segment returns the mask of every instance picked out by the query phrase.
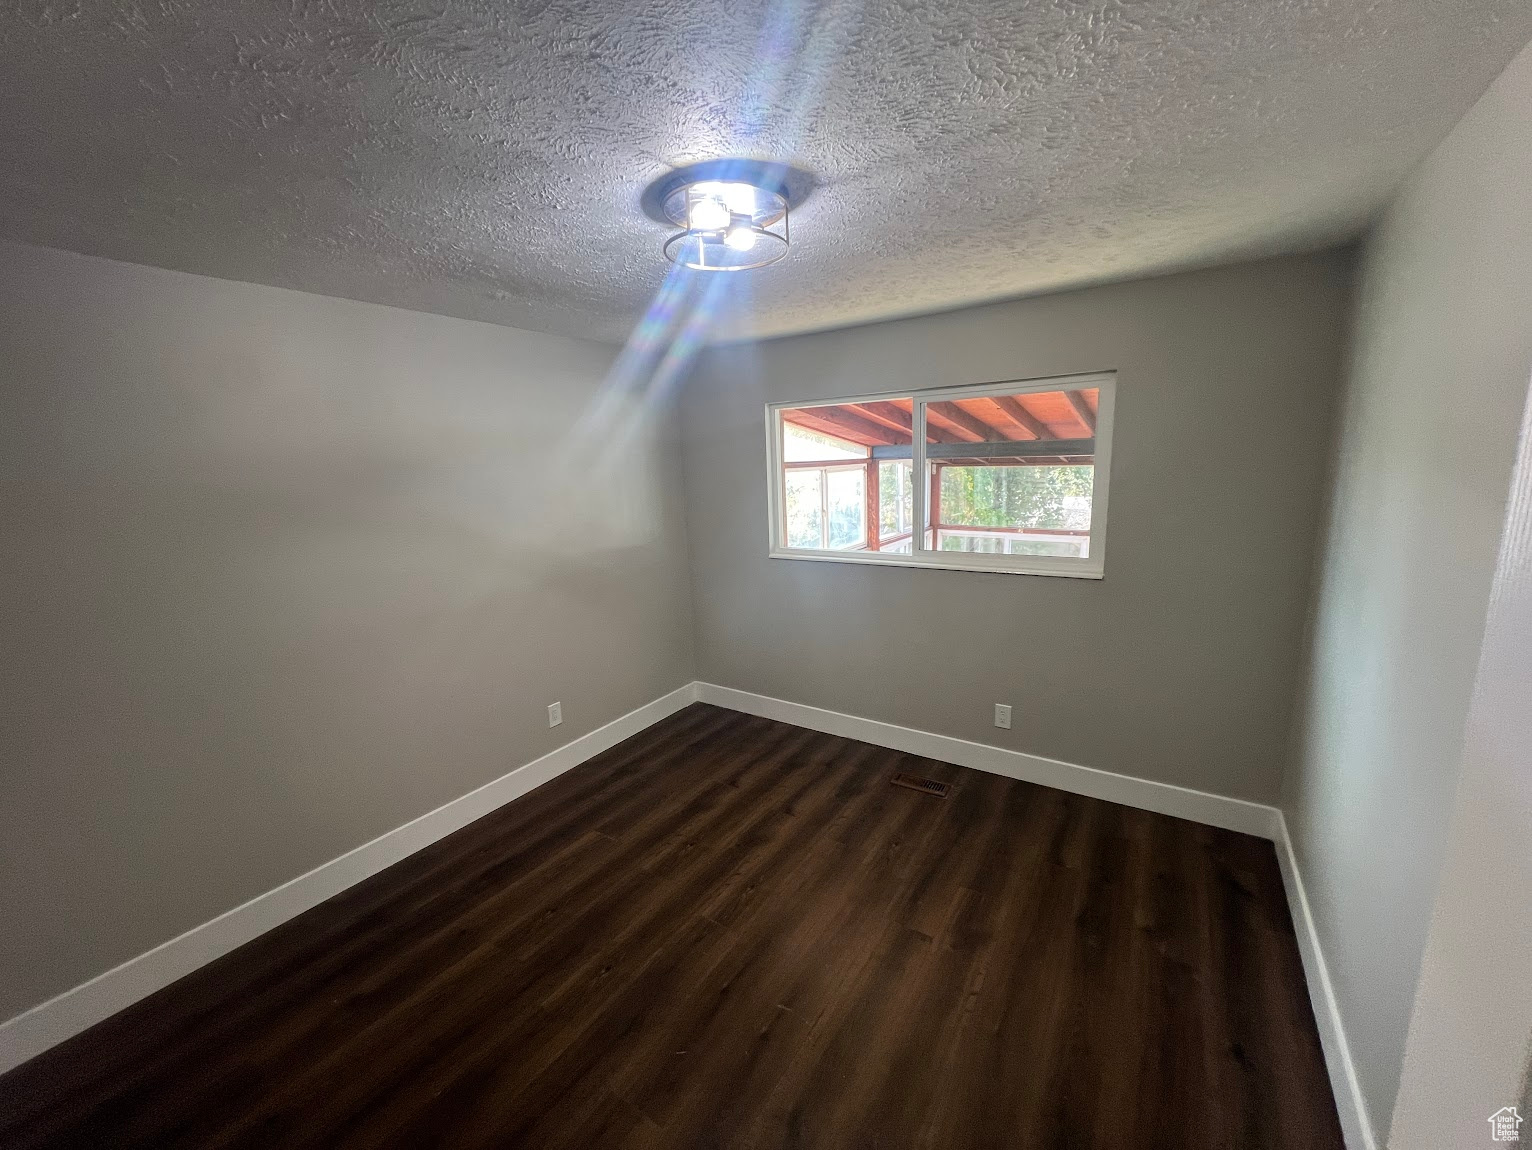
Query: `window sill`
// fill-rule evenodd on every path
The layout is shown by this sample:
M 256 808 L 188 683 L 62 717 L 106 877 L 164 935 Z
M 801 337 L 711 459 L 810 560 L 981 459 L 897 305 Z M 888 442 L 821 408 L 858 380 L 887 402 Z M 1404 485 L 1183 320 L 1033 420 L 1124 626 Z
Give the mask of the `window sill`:
M 946 557 L 940 552 L 905 553 L 856 551 L 838 552 L 773 549 L 768 554 L 771 559 L 919 568 L 970 572 L 1044 576 L 1076 579 L 1101 580 L 1104 576 L 1101 560 L 1056 560 L 1052 563 L 1041 557 L 1030 560 L 1023 556 L 982 556 L 966 553 L 972 557 L 964 561 Z

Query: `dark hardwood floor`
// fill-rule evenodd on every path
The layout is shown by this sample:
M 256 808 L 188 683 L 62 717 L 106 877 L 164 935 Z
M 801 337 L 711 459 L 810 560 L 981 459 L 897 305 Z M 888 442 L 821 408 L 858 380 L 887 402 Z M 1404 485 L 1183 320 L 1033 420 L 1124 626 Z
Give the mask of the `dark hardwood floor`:
M 7 1146 L 791 1147 L 1336 1148 L 1343 1146 L 1272 845 L 1263 841 L 697 704 L 0 1079 L 0 1144 Z M 945 799 L 888 784 L 900 769 L 953 783 Z

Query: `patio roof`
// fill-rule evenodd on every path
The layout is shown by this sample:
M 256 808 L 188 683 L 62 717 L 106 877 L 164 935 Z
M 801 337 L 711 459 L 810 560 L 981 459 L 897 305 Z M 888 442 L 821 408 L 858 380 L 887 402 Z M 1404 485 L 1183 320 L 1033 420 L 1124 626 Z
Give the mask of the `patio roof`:
M 944 465 L 989 466 L 1092 464 L 1098 395 L 1095 388 L 1075 391 L 1052 391 L 941 401 L 927 404 L 927 458 Z M 805 429 L 869 448 L 874 459 L 910 458 L 912 437 L 912 399 L 903 399 L 813 406 L 783 410 L 782 419 Z

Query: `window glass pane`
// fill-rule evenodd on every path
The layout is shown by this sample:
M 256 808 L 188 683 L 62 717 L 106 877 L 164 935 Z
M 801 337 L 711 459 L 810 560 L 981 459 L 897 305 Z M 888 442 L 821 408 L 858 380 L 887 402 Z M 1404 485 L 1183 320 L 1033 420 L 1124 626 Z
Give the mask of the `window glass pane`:
M 1094 500 L 1096 496 L 1097 420 L 1102 400 L 1110 404 L 1110 383 L 1074 388 L 1059 380 L 1028 391 L 1026 385 L 993 385 L 993 389 L 957 388 L 872 400 L 813 403 L 773 410 L 779 519 L 773 529 L 773 545 L 794 551 L 837 551 L 847 558 L 908 556 L 937 565 L 1100 577 L 1099 556 L 1090 555 Z M 912 429 L 918 422 L 925 437 L 923 474 L 913 471 Z M 1090 560 L 1090 564 L 1030 563 L 1026 558 Z M 924 510 L 924 523 L 914 515 L 917 502 Z
M 818 469 L 788 470 L 785 477 L 785 511 L 786 545 L 791 548 L 821 549 L 824 545 L 823 536 L 824 521 L 822 505 L 822 483 L 823 471 Z
M 968 398 L 927 405 L 929 475 L 935 549 L 978 553 L 1087 557 L 1094 472 L 1096 388 Z
M 866 509 L 865 483 L 866 469 L 860 467 L 853 469 L 840 469 L 827 471 L 828 547 L 832 549 L 844 549 L 866 546 L 867 541 L 865 513 Z
M 880 525 L 880 549 L 893 549 L 892 545 L 902 539 L 907 542 L 913 518 L 913 492 L 911 480 L 911 459 L 883 461 L 878 466 Z M 908 545 L 902 549 L 908 551 Z
M 879 550 L 885 534 L 892 543 L 909 534 L 913 505 L 910 473 L 912 399 L 822 404 L 780 410 L 786 545 L 793 548 Z M 818 498 L 818 519 L 810 505 Z M 854 460 L 863 466 L 846 466 Z

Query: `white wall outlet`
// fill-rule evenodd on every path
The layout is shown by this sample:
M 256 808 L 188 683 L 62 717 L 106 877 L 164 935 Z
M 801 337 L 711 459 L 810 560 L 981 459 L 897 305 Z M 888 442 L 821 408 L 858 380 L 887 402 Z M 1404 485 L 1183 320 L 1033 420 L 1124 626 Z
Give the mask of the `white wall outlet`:
M 561 702 L 554 702 L 548 706 L 548 725 L 552 727 L 559 726 L 562 722 L 562 707 Z
M 996 703 L 994 710 L 994 725 L 998 728 L 1011 729 L 1011 715 L 1012 709 L 1010 705 Z

